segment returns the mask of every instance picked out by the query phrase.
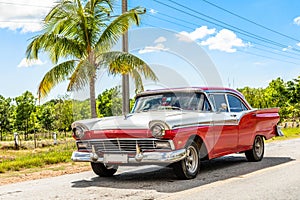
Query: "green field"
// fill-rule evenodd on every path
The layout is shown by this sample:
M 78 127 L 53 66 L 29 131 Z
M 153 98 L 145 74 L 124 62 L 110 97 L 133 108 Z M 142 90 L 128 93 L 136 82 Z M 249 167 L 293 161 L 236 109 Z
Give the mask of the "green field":
M 73 151 L 76 149 L 75 142 L 73 139 L 69 138 L 65 143 L 57 145 L 48 144 L 41 148 L 32 149 L 32 145 L 29 141 L 27 145 L 31 147 L 26 149 L 26 143 L 22 150 L 12 150 L 13 146 L 13 143 L 0 143 L 0 173 L 5 173 L 11 171 L 19 171 L 24 169 L 33 168 L 41 168 L 47 165 L 51 165 L 61 163 L 65 163 L 72 162 L 70 158 Z M 286 136 L 280 137 L 276 137 L 267 141 L 270 142 L 279 140 L 283 140 L 296 138 L 300 138 L 300 128 L 287 128 L 282 130 Z M 8 144 L 9 146 L 4 147 Z
M 299 138 L 300 136 L 300 128 L 286 128 L 282 129 L 282 130 L 284 134 L 284 136 L 282 137 L 276 137 L 272 139 L 273 141 L 276 140 L 284 140 L 288 139 Z
M 71 156 L 72 152 L 76 149 L 75 142 L 76 141 L 68 143 L 50 146 L 42 148 L 30 149 L 15 150 L 1 149 L 0 152 L 0 173 L 4 173 L 10 171 L 19 171 L 23 169 L 34 168 L 41 168 L 47 165 L 62 163 L 71 162 Z

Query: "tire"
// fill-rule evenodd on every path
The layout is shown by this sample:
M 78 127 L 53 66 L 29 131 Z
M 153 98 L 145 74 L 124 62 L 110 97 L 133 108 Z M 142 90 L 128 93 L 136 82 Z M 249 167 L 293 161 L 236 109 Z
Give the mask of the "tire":
M 264 140 L 262 136 L 256 136 L 253 144 L 252 149 L 246 151 L 245 154 L 248 161 L 252 162 L 256 162 L 261 161 L 264 155 Z
M 94 173 L 99 176 L 104 177 L 109 177 L 113 176 L 116 172 L 118 168 L 118 166 L 114 166 L 108 167 L 106 166 L 102 163 L 95 163 L 91 162 L 91 166 Z
M 199 171 L 200 167 L 200 162 L 199 145 L 194 141 L 190 141 L 187 146 L 186 149 L 187 155 L 184 159 L 173 164 L 173 169 L 176 175 L 179 179 L 192 179 L 196 177 Z

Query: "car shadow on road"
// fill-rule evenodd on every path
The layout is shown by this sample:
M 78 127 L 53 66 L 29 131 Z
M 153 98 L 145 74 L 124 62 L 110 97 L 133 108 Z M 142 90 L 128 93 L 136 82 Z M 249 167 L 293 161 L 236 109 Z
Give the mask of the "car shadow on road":
M 260 162 L 249 162 L 242 156 L 237 156 L 228 156 L 215 159 L 208 161 L 201 162 L 201 168 L 200 172 L 196 178 L 191 180 L 178 180 L 174 174 L 172 168 L 155 166 L 121 173 L 109 178 L 103 177 L 95 177 L 90 180 L 80 180 L 72 182 L 74 188 L 99 187 L 104 187 L 120 189 L 134 189 L 155 190 L 159 192 L 163 192 L 168 193 L 181 191 L 223 180 L 235 177 L 241 178 L 245 175 L 259 170 L 268 168 L 292 161 L 294 160 L 289 157 L 266 157 Z

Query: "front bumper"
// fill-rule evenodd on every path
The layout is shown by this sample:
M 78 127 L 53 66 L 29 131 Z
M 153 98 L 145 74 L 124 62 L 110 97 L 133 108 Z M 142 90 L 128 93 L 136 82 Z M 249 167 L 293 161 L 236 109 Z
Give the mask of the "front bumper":
M 126 160 L 121 162 L 117 161 L 111 161 L 107 164 L 117 164 L 124 165 L 129 164 L 127 165 L 134 164 L 164 164 L 173 163 L 181 160 L 185 158 L 186 156 L 186 150 L 184 149 L 179 149 L 181 150 L 177 150 L 166 152 L 149 152 L 137 153 L 136 155 L 128 154 Z M 71 159 L 76 162 L 93 162 L 106 163 L 105 159 L 103 155 L 99 155 L 94 152 L 82 152 L 75 151 L 72 155 Z M 124 155 L 124 153 L 121 154 Z M 117 155 L 119 154 L 114 154 Z

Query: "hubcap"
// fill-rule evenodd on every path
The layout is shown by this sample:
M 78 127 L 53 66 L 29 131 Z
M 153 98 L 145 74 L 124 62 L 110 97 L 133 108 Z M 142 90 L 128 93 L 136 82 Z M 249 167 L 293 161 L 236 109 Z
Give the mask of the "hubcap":
M 257 137 L 255 140 L 255 149 L 254 149 L 257 156 L 260 157 L 262 156 L 263 152 L 263 139 L 261 137 Z
M 188 172 L 191 173 L 195 173 L 197 169 L 198 163 L 199 162 L 197 153 L 196 149 L 192 146 L 189 146 L 187 150 L 187 157 L 185 159 L 186 167 Z

